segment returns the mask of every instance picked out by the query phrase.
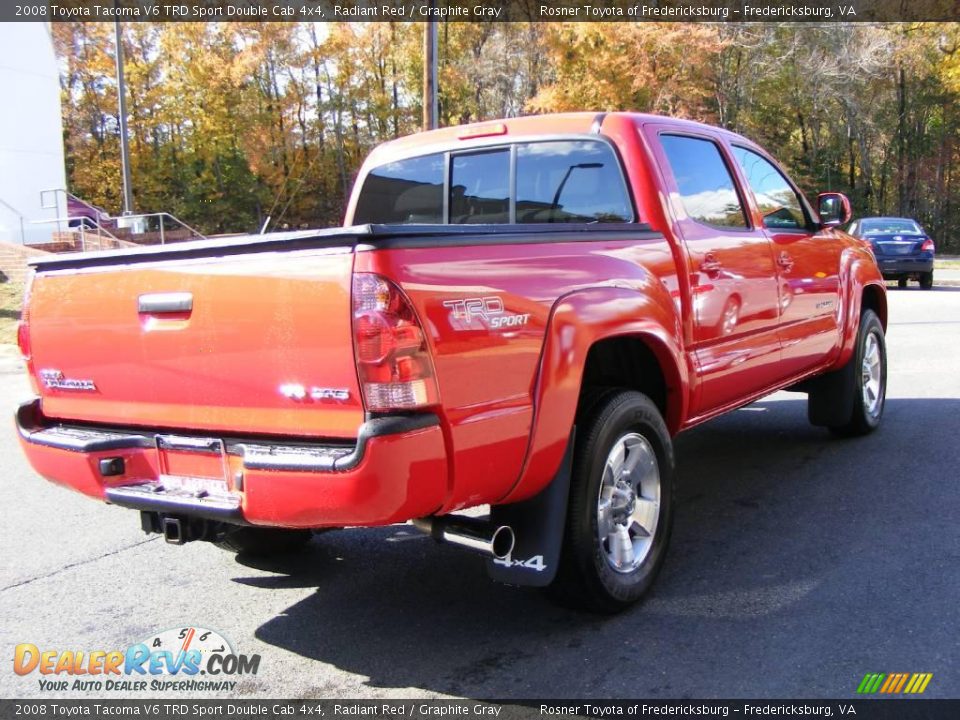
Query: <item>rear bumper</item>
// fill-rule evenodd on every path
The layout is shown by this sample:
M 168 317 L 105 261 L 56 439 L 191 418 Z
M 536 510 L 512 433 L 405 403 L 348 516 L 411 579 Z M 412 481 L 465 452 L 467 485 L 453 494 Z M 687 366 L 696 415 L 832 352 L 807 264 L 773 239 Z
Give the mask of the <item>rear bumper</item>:
M 222 455 L 224 492 L 191 492 L 165 487 L 161 446 L 167 436 L 141 429 L 112 429 L 60 423 L 42 416 L 39 399 L 20 406 L 16 418 L 21 444 L 33 468 L 46 479 L 110 503 L 135 509 L 254 525 L 309 528 L 388 524 L 430 514 L 442 506 L 447 490 L 447 465 L 444 441 L 438 418 L 430 414 L 372 419 L 362 425 L 355 445 L 327 445 L 299 440 L 198 438 L 178 436 L 188 451 Z
M 882 256 L 877 259 L 879 268 L 886 279 L 894 279 L 902 275 L 918 273 L 933 272 L 934 260 L 932 257 L 926 258 L 915 258 L 907 257 L 885 258 Z

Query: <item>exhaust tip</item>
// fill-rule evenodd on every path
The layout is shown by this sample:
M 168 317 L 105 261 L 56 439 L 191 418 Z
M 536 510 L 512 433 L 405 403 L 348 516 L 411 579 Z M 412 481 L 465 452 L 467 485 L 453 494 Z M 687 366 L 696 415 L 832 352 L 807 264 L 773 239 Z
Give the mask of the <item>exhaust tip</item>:
M 506 559 L 511 555 L 515 545 L 515 535 L 513 529 L 508 526 L 499 526 L 493 533 L 490 544 L 493 556 L 498 559 Z

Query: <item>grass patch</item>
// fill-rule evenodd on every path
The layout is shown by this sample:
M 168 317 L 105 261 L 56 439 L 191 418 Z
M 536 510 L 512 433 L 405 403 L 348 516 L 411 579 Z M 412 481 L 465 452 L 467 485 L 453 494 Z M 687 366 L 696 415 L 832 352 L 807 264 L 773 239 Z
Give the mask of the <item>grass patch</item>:
M 20 315 L 23 291 L 23 286 L 19 283 L 7 282 L 0 284 L 0 343 L 9 344 L 16 344 L 17 326 Z
M 935 259 L 934 264 L 935 269 L 960 269 L 960 259 Z

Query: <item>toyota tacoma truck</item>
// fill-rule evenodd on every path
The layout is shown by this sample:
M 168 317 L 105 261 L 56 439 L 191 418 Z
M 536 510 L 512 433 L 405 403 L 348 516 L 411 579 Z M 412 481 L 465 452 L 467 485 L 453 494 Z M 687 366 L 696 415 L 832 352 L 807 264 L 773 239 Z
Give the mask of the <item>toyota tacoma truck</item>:
M 839 229 L 850 220 L 850 203 L 839 193 L 823 193 L 815 210 L 773 158 L 749 139 L 709 125 L 634 113 L 576 113 L 507 119 L 414 134 L 376 147 L 360 169 L 342 227 L 36 259 L 18 337 L 37 399 L 20 406 L 16 419 L 22 448 L 39 475 L 102 501 L 138 511 L 143 529 L 174 543 L 205 539 L 244 553 L 295 548 L 323 529 L 411 522 L 437 539 L 483 553 L 492 578 L 509 584 L 546 587 L 564 601 L 606 613 L 623 609 L 646 593 L 664 560 L 674 512 L 673 435 L 782 389 L 807 393 L 809 421 L 844 436 L 870 433 L 881 420 L 885 399 L 887 306 L 883 280 L 869 246 Z

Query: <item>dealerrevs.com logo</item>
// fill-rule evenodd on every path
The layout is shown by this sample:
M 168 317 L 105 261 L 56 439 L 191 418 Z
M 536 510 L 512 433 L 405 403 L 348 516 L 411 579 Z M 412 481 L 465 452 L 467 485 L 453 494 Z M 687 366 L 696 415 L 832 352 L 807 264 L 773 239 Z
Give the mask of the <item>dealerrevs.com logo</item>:
M 155 634 L 122 650 L 74 650 L 43 649 L 31 643 L 19 643 L 14 650 L 13 672 L 21 676 L 38 675 L 39 690 L 52 692 L 61 691 L 233 691 L 237 684 L 235 677 L 258 674 L 261 656 L 238 654 L 230 641 L 218 632 L 200 627 L 189 626 L 169 629 Z

